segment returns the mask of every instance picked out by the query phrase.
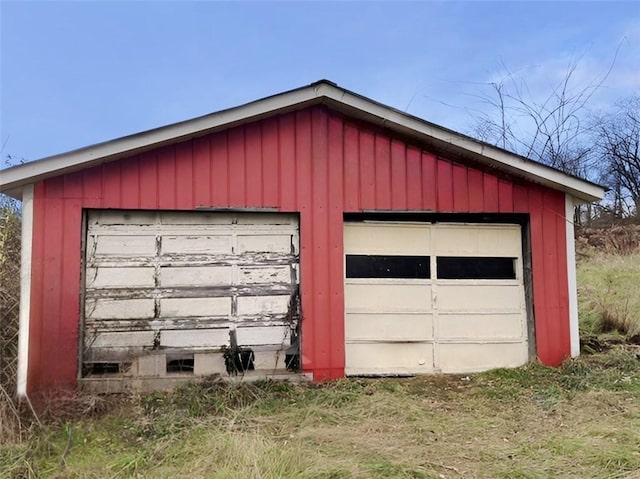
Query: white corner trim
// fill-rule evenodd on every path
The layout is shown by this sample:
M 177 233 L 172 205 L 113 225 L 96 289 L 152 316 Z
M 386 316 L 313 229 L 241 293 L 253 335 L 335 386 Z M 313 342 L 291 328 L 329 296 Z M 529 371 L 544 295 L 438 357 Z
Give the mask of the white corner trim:
M 567 263 L 568 295 L 569 309 L 571 357 L 576 357 L 580 354 L 579 331 L 579 323 L 577 293 L 576 257 L 575 250 L 574 213 L 574 198 L 567 193 L 565 196 L 565 212 Z
M 33 209 L 34 187 L 33 183 L 23 186 L 22 193 L 22 232 L 20 285 L 19 324 L 18 355 L 17 380 L 17 396 L 24 397 L 27 393 L 27 382 L 30 312 L 31 272 L 33 217 Z

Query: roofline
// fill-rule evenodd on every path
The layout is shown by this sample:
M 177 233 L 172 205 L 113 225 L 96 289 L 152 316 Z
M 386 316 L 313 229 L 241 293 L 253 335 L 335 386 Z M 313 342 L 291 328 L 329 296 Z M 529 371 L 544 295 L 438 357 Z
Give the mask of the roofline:
M 434 146 L 451 154 L 461 156 L 564 192 L 584 202 L 590 202 L 602 199 L 606 190 L 601 186 L 470 137 L 429 122 L 340 87 L 328 80 L 321 80 L 310 85 L 271 96 L 242 105 L 181 122 L 104 142 L 16 166 L 0 171 L 0 192 L 19 198 L 23 186 L 51 177 L 112 161 L 178 141 L 182 141 L 271 116 L 301 109 L 312 105 L 323 104 L 349 115 L 377 125 Z

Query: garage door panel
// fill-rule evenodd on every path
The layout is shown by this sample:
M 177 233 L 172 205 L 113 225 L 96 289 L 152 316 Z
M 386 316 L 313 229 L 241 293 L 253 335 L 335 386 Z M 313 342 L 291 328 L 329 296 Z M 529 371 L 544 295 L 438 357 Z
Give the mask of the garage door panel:
M 377 375 L 400 374 L 417 374 L 433 372 L 432 358 L 433 354 L 433 345 L 428 343 L 346 343 L 346 375 L 363 375 L 370 374 Z
M 85 334 L 85 346 L 93 348 L 103 348 L 112 347 L 116 348 L 125 347 L 153 347 L 155 334 L 154 331 L 128 331 L 126 332 L 107 332 L 91 333 Z
M 522 286 L 518 284 L 508 285 L 495 285 L 483 283 L 485 284 L 453 285 L 439 285 L 437 288 L 437 307 L 439 311 L 473 312 L 508 311 L 518 312 L 522 310 Z
M 264 315 L 281 314 L 286 313 L 290 299 L 290 295 L 276 295 L 274 296 L 243 296 L 237 298 L 237 312 L 239 316 L 250 315 L 255 315 L 266 314 Z
M 85 301 L 85 317 L 93 320 L 106 319 L 126 319 L 130 318 L 145 319 L 154 317 L 154 299 L 114 299 L 102 298 L 89 300 Z
M 191 266 L 189 267 L 164 267 L 160 268 L 160 284 L 164 287 L 182 287 L 189 286 L 193 287 L 206 286 L 216 286 L 232 284 L 233 278 L 233 268 L 229 266 L 217 266 L 213 267 L 197 266 Z
M 98 235 L 96 236 L 89 236 L 88 240 L 87 251 L 93 256 L 121 256 L 123 252 L 130 256 L 155 256 L 156 252 L 156 239 L 155 235 L 114 235 L 110 236 L 104 235 Z
M 295 272 L 292 273 L 292 268 L 288 265 L 280 265 L 270 266 L 240 266 L 238 277 L 239 284 L 257 284 L 280 283 L 291 283 L 293 275 L 293 278 L 295 282 Z
M 526 327 L 523 321 L 522 314 L 517 313 L 509 314 L 492 313 L 488 314 L 477 314 L 468 313 L 464 314 L 440 314 L 438 323 L 439 339 L 444 340 L 456 339 L 473 340 L 508 339 L 522 339 L 525 337 Z
M 218 328 L 214 329 L 171 330 L 163 330 L 160 337 L 160 344 L 164 347 L 191 349 L 192 348 L 218 348 L 223 345 L 228 343 L 229 337 L 229 332 L 228 328 Z
M 200 298 L 164 298 L 160 299 L 160 317 L 164 318 L 179 317 L 196 317 L 201 316 L 205 317 L 212 316 L 231 315 L 231 297 L 222 297 L 204 298 Z
M 152 225 L 156 223 L 157 219 L 157 212 L 153 211 L 146 211 L 126 212 L 114 210 L 104 210 L 102 211 L 96 211 L 92 212 L 89 221 L 90 224 L 98 226 L 103 225 Z
M 391 314 L 369 313 L 348 313 L 345 328 L 345 335 L 350 341 L 371 340 L 391 341 L 404 340 L 427 340 L 432 339 L 433 321 L 432 315 L 428 314 Z
M 246 346 L 273 345 L 283 345 L 288 346 L 290 343 L 290 329 L 286 326 L 277 326 L 267 327 L 258 326 L 254 327 L 240 327 L 236 329 L 237 338 L 239 343 Z
M 396 285 L 390 284 L 363 284 L 345 284 L 346 312 L 365 312 L 369 311 L 380 312 L 431 312 L 431 295 L 430 288 L 423 283 L 410 285 L 405 283 Z
M 218 348 L 229 343 L 229 327 L 237 328 L 238 343 L 242 346 L 277 347 L 289 336 L 289 327 L 283 323 L 292 293 L 296 290 L 299 246 L 298 217 L 293 214 L 113 211 L 92 211 L 88 213 L 86 256 L 88 267 L 85 273 L 85 336 L 93 340 L 87 343 L 85 358 L 108 357 L 111 353 L 124 360 L 135 359 L 136 355 L 159 340 L 161 346 L 182 349 Z
M 345 334 L 347 353 L 346 374 L 372 374 L 415 373 L 436 371 L 451 372 L 470 372 L 505 366 L 516 366 L 528 361 L 527 331 L 522 269 L 521 230 L 518 225 L 472 224 L 444 224 L 402 225 L 395 223 L 345 224 L 345 264 L 354 266 L 345 272 Z M 430 269 L 419 270 L 421 279 L 398 279 L 393 267 L 400 260 L 388 257 L 421 257 L 430 260 Z M 428 358 L 428 367 L 416 366 L 416 344 L 410 341 L 425 341 L 433 344 L 433 356 Z M 359 258 L 374 258 L 367 263 Z M 400 355 L 404 360 L 391 360 Z
M 528 347 L 526 342 L 498 343 L 439 343 L 438 350 L 439 369 L 444 373 L 454 373 L 477 372 L 495 368 L 508 367 L 518 367 L 528 362 Z
M 484 225 L 486 226 L 475 225 L 471 227 L 467 225 L 445 225 L 439 224 L 434 227 L 434 247 L 433 254 L 440 256 L 497 256 L 518 257 L 521 253 L 521 239 L 520 228 L 516 226 Z
M 344 242 L 345 254 L 387 254 L 420 255 L 428 254 L 430 250 L 430 230 L 423 225 L 375 224 L 352 224 L 346 223 L 344 231 Z
M 86 287 L 95 289 L 102 288 L 108 289 L 113 288 L 136 287 L 147 288 L 155 286 L 155 269 L 151 267 L 109 267 L 91 268 L 86 269 Z
M 249 252 L 287 253 L 291 253 L 294 248 L 292 239 L 292 235 L 270 234 L 263 234 L 259 235 L 238 235 L 237 240 L 237 251 L 239 254 Z
M 232 251 L 232 237 L 229 235 L 193 235 L 189 236 L 186 235 L 182 236 L 163 236 L 162 241 L 162 254 L 204 254 L 208 255 L 223 254 L 230 254 Z

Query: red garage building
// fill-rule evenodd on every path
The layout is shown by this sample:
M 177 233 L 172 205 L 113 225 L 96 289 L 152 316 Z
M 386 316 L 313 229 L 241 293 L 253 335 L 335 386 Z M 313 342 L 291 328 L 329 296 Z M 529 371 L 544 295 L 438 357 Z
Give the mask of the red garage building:
M 322 80 L 308 86 L 209 115 L 6 169 L 1 173 L 0 190 L 23 201 L 23 239 L 19 394 L 80 385 L 99 390 L 164 387 L 186 377 L 220 374 L 280 375 L 295 370 L 322 380 L 352 375 L 383 375 L 473 371 L 520 365 L 537 356 L 544 364 L 557 365 L 579 351 L 572 216 L 574 204 L 602 199 L 604 188 L 406 114 Z

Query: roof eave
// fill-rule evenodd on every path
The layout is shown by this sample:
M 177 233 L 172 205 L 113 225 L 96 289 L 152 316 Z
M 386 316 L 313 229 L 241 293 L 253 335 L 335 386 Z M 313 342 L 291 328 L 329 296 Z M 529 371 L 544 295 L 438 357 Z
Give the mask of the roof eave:
M 593 202 L 603 198 L 605 191 L 603 187 L 479 141 L 467 136 L 428 122 L 339 87 L 329 81 L 321 81 L 311 85 L 197 118 L 113 140 L 3 170 L 0 180 L 0 192 L 19 198 L 23 186 L 50 177 L 102 164 L 178 141 L 182 141 L 274 115 L 305 108 L 311 105 L 323 103 L 332 108 L 354 117 L 373 123 L 451 153 L 567 193 L 582 202 Z

